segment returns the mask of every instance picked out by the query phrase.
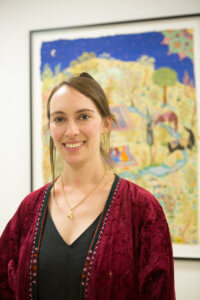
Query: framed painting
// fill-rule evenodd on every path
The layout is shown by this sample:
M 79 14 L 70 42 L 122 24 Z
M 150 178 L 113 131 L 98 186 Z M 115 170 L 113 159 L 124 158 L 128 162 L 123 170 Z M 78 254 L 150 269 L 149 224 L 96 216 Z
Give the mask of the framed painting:
M 30 33 L 30 70 L 31 116 L 31 180 L 33 190 L 52 180 L 49 161 L 49 139 L 48 124 L 46 114 L 46 105 L 50 92 L 59 82 L 84 71 L 90 73 L 100 84 L 104 89 L 112 111 L 116 116 L 119 125 L 112 130 L 110 154 L 115 163 L 115 170 L 120 176 L 136 183 L 153 193 L 164 209 L 169 225 L 173 243 L 174 257 L 182 259 L 200 259 L 200 208 L 199 189 L 200 177 L 199 160 L 200 156 L 199 143 L 199 126 L 200 72 L 200 15 L 192 15 L 103 24 L 98 24 L 32 31 Z M 62 168 L 62 161 L 57 157 L 57 169 L 58 175 Z

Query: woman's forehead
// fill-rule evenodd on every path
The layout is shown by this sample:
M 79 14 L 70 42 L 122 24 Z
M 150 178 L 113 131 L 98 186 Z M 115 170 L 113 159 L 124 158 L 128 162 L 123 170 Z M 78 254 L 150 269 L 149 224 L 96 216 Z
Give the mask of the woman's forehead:
M 97 108 L 94 102 L 88 97 L 84 95 L 70 86 L 65 85 L 61 87 L 54 93 L 54 94 L 51 99 L 50 106 L 50 110 L 53 110 L 58 108 L 69 109 L 78 109 L 87 108 L 95 110 L 97 110 Z

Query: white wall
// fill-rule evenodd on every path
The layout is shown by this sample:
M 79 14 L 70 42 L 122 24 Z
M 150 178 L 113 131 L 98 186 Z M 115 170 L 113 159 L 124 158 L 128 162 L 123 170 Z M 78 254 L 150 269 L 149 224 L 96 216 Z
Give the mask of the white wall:
M 1 193 L 0 208 L 0 232 L 14 212 L 22 199 L 30 190 L 30 139 L 29 106 L 29 30 L 58 27 L 128 20 L 175 15 L 200 13 L 200 0 L 192 0 L 188 1 L 182 0 L 136 0 L 103 0 L 99 1 L 91 0 L 78 1 L 60 0 L 53 1 L 51 0 L 0 0 L 0 112 L 0 189 Z M 200 300 L 200 261 L 175 261 L 175 273 L 177 300 Z

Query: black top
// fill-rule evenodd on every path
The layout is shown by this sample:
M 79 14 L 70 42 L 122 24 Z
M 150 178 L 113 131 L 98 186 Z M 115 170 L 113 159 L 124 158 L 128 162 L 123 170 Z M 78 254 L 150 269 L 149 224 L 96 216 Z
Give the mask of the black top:
M 100 216 L 70 245 L 67 245 L 58 232 L 54 224 L 47 209 L 47 211 L 39 253 L 38 262 L 38 300 L 76 300 L 80 299 L 80 285 L 82 272 L 87 254 L 97 225 L 99 220 Z

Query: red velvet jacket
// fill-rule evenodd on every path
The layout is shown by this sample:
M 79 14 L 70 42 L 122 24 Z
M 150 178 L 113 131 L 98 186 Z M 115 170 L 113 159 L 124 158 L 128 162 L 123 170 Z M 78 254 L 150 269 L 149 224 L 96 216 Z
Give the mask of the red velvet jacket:
M 80 299 L 97 300 L 171 300 L 175 300 L 174 283 L 174 270 L 171 243 L 168 226 L 162 208 L 156 199 L 147 191 L 133 183 L 116 176 L 115 180 L 89 249 L 82 275 L 80 287 Z M 49 184 L 31 193 L 23 200 L 15 214 L 6 227 L 1 237 L 0 244 L 0 299 L 5 300 L 15 299 L 19 300 L 32 299 L 37 299 L 37 261 L 44 220 L 46 213 L 48 197 L 51 186 Z

